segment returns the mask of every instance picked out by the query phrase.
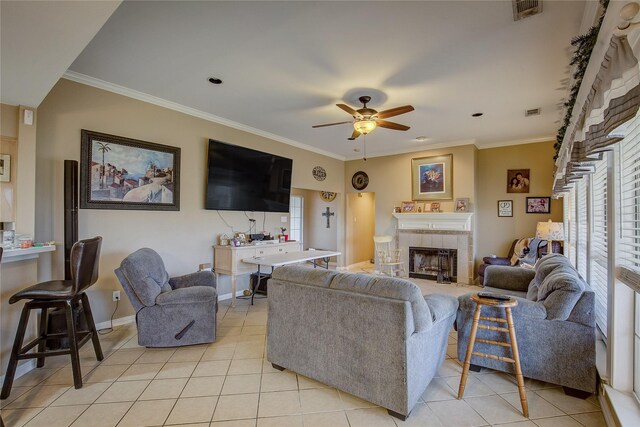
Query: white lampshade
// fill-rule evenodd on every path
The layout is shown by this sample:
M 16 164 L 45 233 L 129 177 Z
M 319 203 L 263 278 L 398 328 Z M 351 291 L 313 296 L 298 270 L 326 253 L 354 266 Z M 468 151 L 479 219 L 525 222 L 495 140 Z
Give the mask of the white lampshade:
M 547 222 L 538 222 L 536 232 L 536 238 L 543 240 L 552 241 L 557 241 L 564 240 L 564 226 L 562 222 L 553 222 L 550 220 Z

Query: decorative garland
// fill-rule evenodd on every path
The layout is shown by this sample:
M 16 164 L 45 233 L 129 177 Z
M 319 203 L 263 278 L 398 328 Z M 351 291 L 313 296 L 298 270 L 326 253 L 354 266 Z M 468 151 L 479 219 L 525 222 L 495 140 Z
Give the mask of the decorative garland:
M 575 50 L 572 58 L 570 62 L 570 66 L 574 66 L 575 70 L 572 77 L 574 82 L 569 92 L 569 97 L 563 104 L 564 108 L 566 109 L 562 124 L 557 133 L 556 140 L 554 146 L 556 153 L 554 157 L 554 161 L 558 158 L 560 149 L 572 116 L 572 112 L 576 102 L 577 96 L 583 80 L 591 55 L 596 43 L 599 32 L 610 0 L 600 0 L 602 11 L 597 24 L 589 29 L 586 34 L 575 37 L 570 41 Z

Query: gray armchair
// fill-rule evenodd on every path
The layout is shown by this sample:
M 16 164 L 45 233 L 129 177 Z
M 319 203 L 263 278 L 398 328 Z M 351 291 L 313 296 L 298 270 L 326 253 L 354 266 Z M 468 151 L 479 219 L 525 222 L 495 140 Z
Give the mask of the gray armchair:
M 140 345 L 148 347 L 171 347 L 213 342 L 216 337 L 217 292 L 215 275 L 209 271 L 199 272 L 177 277 L 170 278 L 159 255 L 151 249 L 143 248 L 127 256 L 115 272 L 136 312 L 136 321 L 138 329 L 138 341 Z
M 595 294 L 572 266 L 567 258 L 559 254 L 550 254 L 541 259 L 533 270 L 503 266 L 489 266 L 485 273 L 485 291 L 515 296 L 519 305 L 512 310 L 516 332 L 522 370 L 525 377 L 562 385 L 568 395 L 585 397 L 596 391 L 595 342 Z M 458 358 L 463 361 L 466 353 L 475 305 L 468 294 L 460 297 L 456 324 L 458 332 Z M 505 362 L 473 356 L 471 364 L 512 373 L 512 365 Z M 509 350 L 484 343 L 475 342 L 474 351 L 510 357 Z M 502 332 L 484 331 L 481 338 L 497 341 L 505 340 Z M 503 317 L 503 313 L 492 307 L 483 309 L 483 316 L 494 317 Z

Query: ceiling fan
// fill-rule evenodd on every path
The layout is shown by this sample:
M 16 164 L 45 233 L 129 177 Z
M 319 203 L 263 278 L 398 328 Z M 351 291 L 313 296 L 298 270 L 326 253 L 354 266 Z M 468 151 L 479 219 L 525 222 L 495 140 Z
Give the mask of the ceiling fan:
M 383 119 L 407 113 L 414 110 L 414 106 L 407 105 L 386 110 L 379 112 L 377 110 L 367 107 L 367 103 L 371 101 L 371 96 L 362 96 L 358 99 L 363 104 L 363 108 L 356 110 L 345 104 L 336 104 L 337 107 L 352 115 L 354 120 L 312 126 L 312 128 L 316 128 L 351 123 L 353 124 L 354 130 L 349 140 L 354 140 L 362 134 L 365 135 L 371 132 L 377 127 L 381 127 L 396 130 L 405 131 L 411 128 L 410 127 Z

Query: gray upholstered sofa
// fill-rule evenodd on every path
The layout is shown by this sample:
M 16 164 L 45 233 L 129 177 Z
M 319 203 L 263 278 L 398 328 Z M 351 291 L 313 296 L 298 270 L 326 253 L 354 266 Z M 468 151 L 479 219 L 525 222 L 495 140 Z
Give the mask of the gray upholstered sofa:
M 136 312 L 139 345 L 150 347 L 171 347 L 213 342 L 216 337 L 217 292 L 215 275 L 209 271 L 199 272 L 171 278 L 166 271 L 161 257 L 152 249 L 142 248 L 127 256 L 115 272 Z
M 448 335 L 456 315 L 457 302 L 454 297 L 442 295 L 430 295 L 423 297 L 417 285 L 406 280 L 361 274 L 351 274 L 299 266 L 277 267 L 269 281 L 267 351 L 267 359 L 278 369 L 288 369 L 352 394 L 388 409 L 391 415 L 405 420 L 445 358 Z
M 595 342 L 595 294 L 572 266 L 567 258 L 559 254 L 550 254 L 539 260 L 534 270 L 501 266 L 489 266 L 485 271 L 484 291 L 513 295 L 518 299 L 519 305 L 513 309 L 513 315 L 523 376 L 564 386 L 566 393 L 583 397 L 596 391 Z M 458 357 L 463 362 L 466 353 L 475 305 L 469 294 L 459 297 L 459 306 L 456 324 L 458 331 Z M 512 365 L 504 362 L 472 356 L 471 364 L 512 373 Z M 510 349 L 477 342 L 474 351 L 510 357 Z M 482 330 L 477 336 L 492 340 L 505 341 L 504 333 Z M 482 316 L 504 317 L 503 310 L 490 307 L 483 307 Z

